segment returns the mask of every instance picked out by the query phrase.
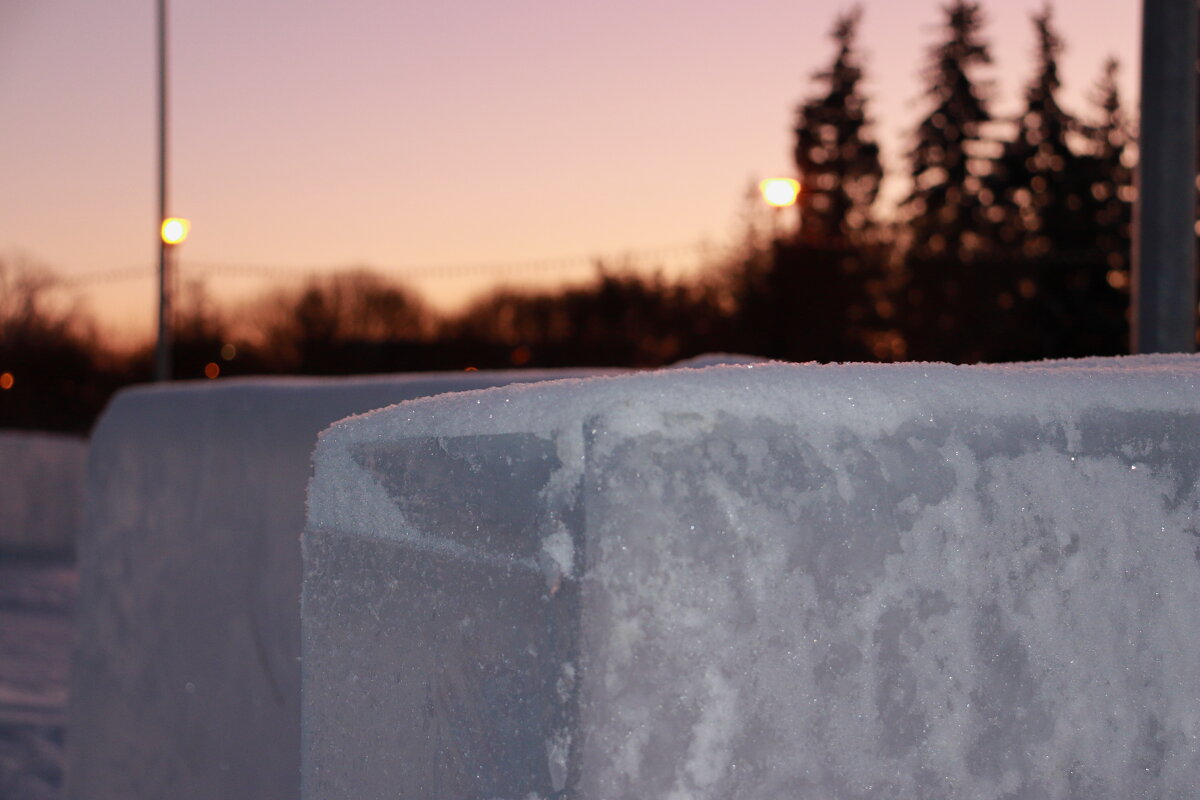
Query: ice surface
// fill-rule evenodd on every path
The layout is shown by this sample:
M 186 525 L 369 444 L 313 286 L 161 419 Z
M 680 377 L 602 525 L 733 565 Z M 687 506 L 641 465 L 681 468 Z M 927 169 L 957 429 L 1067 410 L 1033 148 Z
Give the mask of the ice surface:
M 1200 357 L 1152 357 L 1004 367 L 744 365 L 516 387 L 411 402 L 338 424 L 323 434 L 316 452 L 305 541 L 303 791 L 307 798 L 411 797 L 548 798 L 563 790 L 577 798 L 1118 798 L 1191 796 L 1200 769 Z
M 82 512 L 87 441 L 82 438 L 58 434 L 0 431 L 0 461 L 3 477 L 0 481 L 0 550 L 12 553 L 65 555 L 72 553 Z
M 339 380 L 236 380 L 141 388 L 118 395 L 94 432 L 88 482 L 89 509 L 80 546 L 79 638 L 73 670 L 69 717 L 67 798 L 94 800 L 296 798 L 299 794 L 300 712 L 300 534 L 304 525 L 304 493 L 316 434 L 334 420 L 410 398 L 578 373 L 475 372 Z

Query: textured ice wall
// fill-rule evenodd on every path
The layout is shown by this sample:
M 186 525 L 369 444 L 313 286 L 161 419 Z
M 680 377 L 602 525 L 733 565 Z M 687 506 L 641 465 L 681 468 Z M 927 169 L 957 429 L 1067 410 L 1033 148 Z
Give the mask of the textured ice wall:
M 87 456 L 87 440 L 77 437 L 57 434 L 4 431 L 0 433 L 0 463 L 3 467 L 3 477 L 0 481 L 0 551 L 63 555 L 72 553 L 82 511 L 84 492 L 84 469 Z
M 1200 358 L 1180 357 L 1009 367 L 755 365 L 506 389 L 406 404 L 334 426 L 318 445 L 305 543 L 304 638 L 304 795 L 311 798 L 404 797 L 578 798 L 1147 798 L 1191 796 L 1200 773 Z
M 324 380 L 235 380 L 141 388 L 120 394 L 106 411 L 93 435 L 88 482 L 88 510 L 80 545 L 79 635 L 73 668 L 69 715 L 67 798 L 84 800 L 243 799 L 296 798 L 299 794 L 300 710 L 300 533 L 304 524 L 304 495 L 316 433 L 336 419 L 415 397 L 558 376 L 571 373 L 473 372 Z

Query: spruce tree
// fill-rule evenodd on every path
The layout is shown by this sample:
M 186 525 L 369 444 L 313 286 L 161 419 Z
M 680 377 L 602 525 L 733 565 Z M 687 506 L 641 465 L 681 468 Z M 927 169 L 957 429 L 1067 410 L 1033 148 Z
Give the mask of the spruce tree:
M 903 262 L 905 283 L 899 297 L 899 322 L 908 358 L 972 362 L 992 357 L 987 339 L 995 331 L 994 271 L 979 263 L 987 250 L 984 236 L 983 180 L 991 163 L 983 156 L 984 128 L 991 120 L 984 89 L 976 80 L 977 69 L 992 62 L 981 33 L 983 18 L 979 3 L 957 0 L 944 7 L 943 41 L 930 48 L 925 76 L 931 109 L 916 127 L 914 145 L 910 153 L 912 192 L 902 204 L 907 227 Z
M 823 86 L 822 92 L 797 108 L 795 161 L 803 187 L 800 202 L 802 240 L 818 244 L 852 240 L 870 225 L 872 206 L 877 196 L 883 173 L 878 146 L 869 135 L 865 99 L 860 90 L 863 73 L 855 43 L 857 29 L 862 16 L 861 6 L 837 17 L 830 35 L 838 50 L 829 68 L 814 75 L 814 80 Z
M 1107 64 L 1094 101 L 1099 107 L 1098 123 L 1087 126 L 1070 117 L 1053 99 L 1057 84 L 1054 60 L 1060 46 L 1050 27 L 1048 11 L 1034 17 L 1039 43 L 1040 70 L 1027 95 L 1028 107 L 1018 124 L 1017 139 L 1008 145 L 996 171 L 996 184 L 1005 216 L 1006 252 L 1001 267 L 1011 277 L 1016 304 L 1012 337 L 1019 340 L 1020 358 L 1071 357 L 1124 352 L 1128 332 L 1125 320 L 1130 208 L 1130 169 L 1122 162 L 1128 134 L 1115 81 L 1116 62 Z M 1078 152 L 1068 147 L 1068 133 L 1077 133 Z
M 981 36 L 983 17 L 979 3 L 956 0 L 945 7 L 944 40 L 930 49 L 924 76 L 928 85 L 925 93 L 933 107 L 916 128 L 914 148 L 909 152 L 913 189 L 902 205 L 908 214 L 915 255 L 969 257 L 980 246 L 974 234 L 980 217 L 981 167 L 977 145 L 983 140 L 983 128 L 991 119 L 984 93 L 975 79 L 976 68 L 992 63 L 989 51 Z
M 1030 258 L 1076 253 L 1091 246 L 1091 232 L 1086 207 L 1090 193 L 1084 165 L 1068 144 L 1069 135 L 1081 126 L 1059 103 L 1057 93 L 1061 86 L 1057 64 L 1064 45 L 1052 25 L 1052 13 L 1048 5 L 1032 17 L 1037 43 L 1037 72 L 1026 90 L 1024 111 L 1017 118 L 1015 136 L 1005 144 L 987 184 L 984 200 L 996 203 L 987 212 L 1002 248 L 1015 250 Z
M 882 250 L 866 233 L 872 227 L 871 208 L 877 196 L 883 173 L 878 146 L 870 136 L 865 100 L 860 88 L 863 74 L 854 40 L 862 11 L 857 8 L 837 18 L 830 35 L 837 48 L 831 65 L 813 76 L 820 89 L 797 108 L 794 157 L 802 184 L 799 201 L 801 226 L 797 238 L 776 236 L 767 248 L 749 238 L 744 255 L 729 266 L 725 282 L 734 307 L 733 322 L 738 335 L 731 342 L 732 349 L 790 360 L 864 360 L 876 353 L 872 346 L 879 337 L 879 313 L 883 266 Z
M 1095 247 L 1106 253 L 1110 269 L 1114 270 L 1109 282 L 1122 289 L 1127 286 L 1132 229 L 1133 169 L 1126 162 L 1126 152 L 1133 140 L 1130 121 L 1123 108 L 1116 79 L 1120 64 L 1115 58 L 1108 58 L 1091 97 L 1098 113 L 1096 123 L 1083 128 L 1091 149 L 1086 161 L 1089 200 L 1088 206 Z
M 1090 150 L 1080 161 L 1085 187 L 1083 223 L 1088 257 L 1080 259 L 1065 290 L 1065 306 L 1073 312 L 1066 322 L 1076 334 L 1065 355 L 1122 353 L 1128 350 L 1129 271 L 1132 242 L 1133 169 L 1127 162 L 1127 150 L 1133 142 L 1132 126 L 1122 105 L 1116 78 L 1119 66 L 1114 58 L 1106 61 L 1092 96 L 1098 118 L 1095 124 L 1082 127 Z

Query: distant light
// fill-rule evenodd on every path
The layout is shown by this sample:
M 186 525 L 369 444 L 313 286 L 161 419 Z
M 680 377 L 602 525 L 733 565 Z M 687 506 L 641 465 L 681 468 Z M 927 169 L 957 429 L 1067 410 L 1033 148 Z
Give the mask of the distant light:
M 187 237 L 190 230 L 190 221 L 183 218 L 170 217 L 164 220 L 161 227 L 161 235 L 163 242 L 170 245 L 174 245 L 182 243 Z
M 216 379 L 220 374 L 220 366 L 214 362 L 210 362 L 205 365 L 204 372 L 205 376 L 210 379 Z
M 477 371 L 477 367 L 473 366 L 467 366 L 464 371 L 470 372 L 471 371 Z
M 800 185 L 798 181 L 788 178 L 770 178 L 760 182 L 760 190 L 765 201 L 772 206 L 781 208 L 791 206 L 796 203 L 800 189 Z
M 237 347 L 231 343 L 226 343 L 221 347 L 220 354 L 222 359 L 226 361 L 233 360 L 237 354 Z
M 515 366 L 524 366 L 529 363 L 532 357 L 532 351 L 527 345 L 520 345 L 511 351 L 510 356 L 511 363 Z
M 0 373 L 0 390 L 8 390 L 12 388 L 15 382 L 13 374 L 9 372 Z

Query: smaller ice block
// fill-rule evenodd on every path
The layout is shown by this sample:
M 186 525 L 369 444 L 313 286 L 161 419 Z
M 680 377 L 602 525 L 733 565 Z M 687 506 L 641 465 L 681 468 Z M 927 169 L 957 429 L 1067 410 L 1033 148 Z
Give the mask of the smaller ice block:
M 80 522 L 83 515 L 84 477 L 88 446 L 84 438 L 57 434 L 4 431 L 0 433 L 0 462 L 3 466 L 4 478 L 0 482 L 0 553 L 65 556 L 73 553 Z
M 629 798 L 1109 798 L 1189 796 L 1200 769 L 1200 358 L 1158 357 L 999 367 L 746 365 L 514 387 L 411 402 L 340 423 L 323 434 L 316 449 L 304 550 L 302 787 L 305 798 Z
M 88 481 L 88 512 L 81 535 L 78 631 L 70 699 L 66 797 L 72 800 L 293 800 L 299 795 L 300 729 L 300 545 L 309 457 L 319 431 L 337 419 L 415 397 L 578 373 L 525 371 L 424 374 L 338 379 L 238 379 L 138 388 L 118 395 L 94 431 Z M 404 465 L 386 462 L 399 475 Z

